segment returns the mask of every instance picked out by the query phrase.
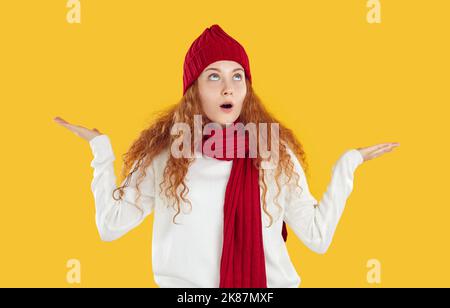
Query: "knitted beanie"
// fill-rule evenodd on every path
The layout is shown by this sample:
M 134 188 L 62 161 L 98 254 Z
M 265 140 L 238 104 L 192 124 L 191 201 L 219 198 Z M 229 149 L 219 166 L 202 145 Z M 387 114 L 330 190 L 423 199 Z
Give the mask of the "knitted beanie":
M 222 60 L 229 60 L 237 62 L 243 66 L 246 76 L 251 84 L 251 77 L 249 60 L 247 55 L 243 46 L 229 35 L 218 25 L 215 24 L 210 27 L 205 29 L 201 35 L 192 43 L 185 57 L 183 73 L 183 96 L 187 90 L 209 64 Z

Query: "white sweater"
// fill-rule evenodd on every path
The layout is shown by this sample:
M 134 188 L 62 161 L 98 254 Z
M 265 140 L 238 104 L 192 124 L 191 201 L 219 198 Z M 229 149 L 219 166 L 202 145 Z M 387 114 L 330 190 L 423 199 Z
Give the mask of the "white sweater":
M 148 169 L 144 180 L 139 187 L 142 194 L 137 205 L 135 204 L 137 171 L 134 173 L 129 185 L 124 191 L 124 201 L 117 201 L 112 198 L 112 190 L 117 187 L 113 162 L 115 158 L 109 137 L 105 135 L 98 135 L 89 142 L 94 157 L 90 165 L 94 169 L 91 187 L 95 200 L 96 216 L 96 224 L 102 241 L 111 241 L 119 238 L 140 224 L 149 214 L 154 213 L 152 248 L 152 256 L 154 279 L 158 286 L 187 288 L 192 287 L 219 287 L 220 265 L 222 246 L 224 196 L 227 182 L 231 169 L 232 161 L 222 161 L 206 156 L 198 157 L 189 168 L 185 180 L 190 190 L 187 196 L 192 204 L 191 212 L 186 205 L 176 219 L 177 225 L 172 222 L 175 211 L 171 206 L 167 207 L 168 201 L 164 195 L 159 193 L 165 164 L 171 153 L 167 150 L 155 157 Z M 326 252 L 330 244 L 348 198 L 353 188 L 354 171 L 364 160 L 358 149 L 352 149 L 345 152 L 333 166 L 331 181 L 319 203 L 310 193 L 303 168 L 293 152 L 289 149 L 296 171 L 300 176 L 299 184 L 304 190 L 299 196 L 299 190 L 293 191 L 291 185 L 283 185 L 279 201 L 282 211 L 273 203 L 273 197 L 277 191 L 273 175 L 266 174 L 268 189 L 266 200 L 268 209 L 274 220 L 273 225 L 267 229 L 270 220 L 262 210 L 263 237 L 267 282 L 267 287 L 298 287 L 301 281 L 290 259 L 282 234 L 283 219 L 302 242 L 313 251 L 322 254 Z

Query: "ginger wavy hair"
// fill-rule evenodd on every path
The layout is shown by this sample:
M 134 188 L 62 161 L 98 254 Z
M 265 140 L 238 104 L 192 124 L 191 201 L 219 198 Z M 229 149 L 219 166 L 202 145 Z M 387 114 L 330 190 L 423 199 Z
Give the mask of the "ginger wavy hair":
M 112 191 L 113 199 L 117 201 L 122 200 L 125 188 L 129 185 L 131 178 L 136 171 L 139 175 L 136 180 L 136 186 L 138 193 L 136 199 L 136 203 L 141 194 L 139 185 L 145 177 L 147 168 L 157 155 L 170 148 L 175 141 L 182 136 L 182 133 L 175 134 L 171 133 L 172 127 L 175 123 L 182 122 L 188 124 L 194 133 L 194 115 L 201 115 L 203 125 L 210 122 L 202 110 L 197 81 L 195 81 L 178 103 L 162 111 L 150 125 L 147 129 L 143 130 L 138 138 L 134 140 L 128 151 L 122 156 L 124 163 L 121 175 L 122 185 Z M 294 169 L 294 165 L 287 150 L 286 145 L 290 148 L 301 164 L 306 174 L 309 173 L 305 153 L 302 145 L 297 139 L 291 130 L 287 128 L 265 109 L 261 100 L 254 91 L 250 82 L 246 79 L 247 92 L 239 118 L 244 125 L 248 123 L 255 123 L 258 128 L 258 123 L 267 123 L 267 136 L 270 141 L 271 129 L 270 123 L 279 123 L 279 155 L 278 162 L 275 172 L 275 179 L 278 191 L 274 198 L 274 203 L 280 208 L 278 200 L 281 190 L 280 177 L 282 173 L 286 174 L 289 183 L 294 178 L 296 186 L 303 190 L 298 184 L 299 175 Z M 173 224 L 181 211 L 181 200 L 192 208 L 191 202 L 186 198 L 189 190 L 184 180 L 189 167 L 196 158 L 179 158 L 169 155 L 163 175 L 163 180 L 159 185 L 161 194 L 165 190 L 165 196 L 174 201 L 171 205 L 177 213 L 173 217 Z M 253 163 L 260 172 L 260 186 L 263 190 L 262 199 L 263 209 L 270 219 L 269 227 L 273 224 L 273 219 L 267 209 L 266 195 L 267 191 L 267 185 L 264 177 L 266 170 L 260 166 L 263 159 L 259 156 L 253 159 Z M 192 133 L 191 150 L 192 154 L 195 146 Z M 115 192 L 119 192 L 119 198 L 115 197 Z M 258 135 L 256 141 L 260 142 Z

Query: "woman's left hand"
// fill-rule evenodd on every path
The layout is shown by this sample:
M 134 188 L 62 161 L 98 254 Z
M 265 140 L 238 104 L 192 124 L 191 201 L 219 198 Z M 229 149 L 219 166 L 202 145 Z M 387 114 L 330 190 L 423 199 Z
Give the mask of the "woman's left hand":
M 365 161 L 375 158 L 382 155 L 383 154 L 391 151 L 396 147 L 400 145 L 399 143 L 395 142 L 393 143 L 386 143 L 378 144 L 373 146 L 362 148 L 357 148 L 357 149 L 362 155 Z

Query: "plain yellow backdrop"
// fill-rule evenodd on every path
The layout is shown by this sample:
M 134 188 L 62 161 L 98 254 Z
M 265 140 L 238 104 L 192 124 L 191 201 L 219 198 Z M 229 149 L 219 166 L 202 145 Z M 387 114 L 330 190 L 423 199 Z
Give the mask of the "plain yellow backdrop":
M 381 0 L 381 24 L 368 24 L 366 0 L 315 1 L 137 1 L 81 0 L 81 24 L 71 24 L 66 21 L 66 0 L 50 1 L 4 0 L 0 10 L 0 86 L 2 149 L 0 236 L 0 286 L 51 287 L 155 287 L 151 264 L 151 240 L 153 216 L 119 240 L 109 243 L 100 241 L 95 225 L 93 197 L 90 188 L 92 155 L 88 143 L 51 121 L 55 116 L 102 131 L 110 136 L 116 156 L 116 175 L 121 171 L 123 154 L 156 112 L 180 99 L 182 92 L 182 69 L 185 53 L 194 39 L 207 27 L 216 23 L 243 44 L 249 55 L 255 90 L 280 121 L 294 131 L 307 152 L 311 175 L 308 180 L 312 193 L 320 200 L 330 180 L 332 165 L 345 150 L 385 142 L 400 142 L 400 147 L 383 156 L 364 163 L 356 170 L 354 187 L 328 253 L 321 256 L 309 251 L 291 231 L 287 245 L 293 262 L 302 279 L 301 287 L 416 287 L 447 286 L 450 273 L 448 177 L 449 89 L 449 58 L 450 2 L 446 0 L 421 1 Z M 68 259 L 81 261 L 81 284 L 69 284 L 66 280 Z M 370 258 L 381 262 L 381 284 L 368 284 L 366 277 Z

